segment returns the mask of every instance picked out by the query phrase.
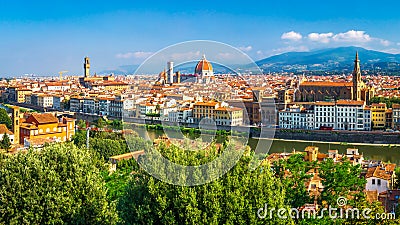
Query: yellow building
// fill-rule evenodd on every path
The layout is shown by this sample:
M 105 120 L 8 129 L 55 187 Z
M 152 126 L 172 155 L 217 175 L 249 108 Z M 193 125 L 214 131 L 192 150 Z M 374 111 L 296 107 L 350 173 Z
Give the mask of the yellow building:
M 26 101 L 25 97 L 26 99 L 26 95 L 30 95 L 32 92 L 32 90 L 28 89 L 17 89 L 16 92 L 16 98 L 18 99 L 16 99 L 18 103 L 23 103 Z
M 371 106 L 371 113 L 372 129 L 384 129 L 386 124 L 386 109 L 387 111 L 386 104 L 384 103 L 373 103 Z
M 116 81 L 104 81 L 97 86 L 104 87 L 104 90 L 109 91 L 115 91 L 120 90 L 118 91 L 126 90 L 130 88 L 129 84 L 125 83 L 126 82 Z
M 60 122 L 57 117 L 50 113 L 44 113 L 40 114 L 38 113 L 34 113 L 27 116 L 25 120 L 21 119 L 20 128 L 20 144 L 24 144 L 24 146 L 29 147 L 31 143 L 35 140 L 43 143 L 47 142 L 64 142 L 71 139 L 71 138 L 75 133 L 75 119 L 67 118 L 62 118 Z
M 231 107 L 220 107 L 215 110 L 214 120 L 215 118 L 216 125 L 233 126 L 239 126 L 243 124 L 243 109 L 239 108 Z
M 198 102 L 193 105 L 193 117 L 195 121 L 193 122 L 197 123 L 200 122 L 201 119 L 206 118 L 214 118 L 215 112 L 215 110 L 219 107 L 219 103 L 217 102 Z
M 319 152 L 319 148 L 315 146 L 307 146 L 305 149 L 306 154 L 305 157 L 305 161 L 310 161 L 308 162 L 317 161 Z

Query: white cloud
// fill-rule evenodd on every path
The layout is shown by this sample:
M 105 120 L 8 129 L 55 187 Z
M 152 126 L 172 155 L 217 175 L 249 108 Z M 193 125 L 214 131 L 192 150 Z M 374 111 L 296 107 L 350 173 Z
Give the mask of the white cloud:
M 139 51 L 135 52 L 130 52 L 124 53 L 120 53 L 116 55 L 116 58 L 125 59 L 134 58 L 139 59 L 143 59 L 147 58 L 153 54 L 155 53 L 151 52 L 146 52 L 142 51 Z
M 390 48 L 388 49 L 384 49 L 380 50 L 380 51 L 393 54 L 399 54 L 400 53 L 400 49 L 394 48 Z
M 400 46 L 400 42 L 398 43 L 396 44 Z
M 309 48 L 307 46 L 301 45 L 303 46 L 289 46 L 285 47 L 272 50 L 272 54 L 269 55 L 275 55 L 280 54 L 286 52 L 305 52 L 309 51 Z
M 369 36 L 371 35 L 366 34 L 365 31 L 361 31 L 351 30 L 344 33 L 339 33 L 333 36 L 332 39 L 337 42 L 369 42 L 373 39 Z
M 299 33 L 292 31 L 284 33 L 281 35 L 281 39 L 286 40 L 294 41 L 298 41 L 302 39 L 302 35 Z
M 331 32 L 327 33 L 312 33 L 308 34 L 308 39 L 315 42 L 325 43 L 329 43 L 331 38 L 332 36 L 333 38 L 333 33 Z
M 379 40 L 381 45 L 385 46 L 389 46 L 391 44 L 390 41 L 382 39 Z
M 250 46 L 243 46 L 237 48 L 240 50 L 246 52 L 248 52 L 252 50 L 252 46 L 248 45 Z

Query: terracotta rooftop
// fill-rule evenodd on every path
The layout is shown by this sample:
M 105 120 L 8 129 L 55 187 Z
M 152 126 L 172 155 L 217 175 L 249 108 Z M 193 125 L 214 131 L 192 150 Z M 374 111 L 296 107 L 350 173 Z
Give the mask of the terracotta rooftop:
M 300 84 L 300 86 L 327 86 L 331 87 L 333 86 L 337 87 L 340 86 L 347 87 L 351 87 L 353 86 L 353 82 L 340 82 L 322 81 L 305 81 Z
M 380 166 L 368 168 L 367 175 L 366 173 L 366 178 L 374 177 L 386 180 L 390 180 L 391 179 L 394 172 L 394 170 L 396 166 L 396 164 L 386 164 Z
M 400 104 L 392 104 L 392 109 L 400 109 Z
M 33 122 L 31 121 L 32 119 L 34 120 L 39 124 L 57 123 L 58 123 L 58 120 L 53 114 L 49 113 L 44 113 L 40 114 L 38 113 L 35 113 L 31 114 L 30 118 L 27 119 L 27 122 Z
M 338 105 L 360 105 L 360 106 L 364 105 L 364 101 L 348 100 L 337 100 L 336 103 Z
M 7 133 L 8 135 L 12 135 L 13 133 L 9 130 L 8 129 L 5 124 L 0 124 L 0 134 L 4 134 Z
M 193 105 L 197 106 L 215 106 L 219 103 L 217 102 L 198 102 Z
M 242 111 L 243 109 L 235 107 L 220 107 L 215 110 L 219 111 Z
M 336 104 L 333 102 L 328 102 L 322 101 L 319 101 L 315 102 L 315 105 L 322 105 L 329 106 L 333 106 Z

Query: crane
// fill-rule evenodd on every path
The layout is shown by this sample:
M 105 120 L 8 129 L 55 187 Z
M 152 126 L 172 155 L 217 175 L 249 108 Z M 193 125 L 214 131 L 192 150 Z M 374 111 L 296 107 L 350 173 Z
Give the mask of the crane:
M 62 81 L 62 74 L 67 72 L 69 71 L 60 71 L 59 74 L 59 80 Z

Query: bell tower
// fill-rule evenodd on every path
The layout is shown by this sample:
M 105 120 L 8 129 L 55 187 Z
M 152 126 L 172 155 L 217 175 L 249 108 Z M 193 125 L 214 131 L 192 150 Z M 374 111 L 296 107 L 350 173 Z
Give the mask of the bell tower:
M 358 56 L 358 52 L 356 52 L 356 57 L 354 61 L 354 69 L 352 75 L 353 87 L 352 100 L 358 100 L 358 102 L 361 98 L 361 93 L 360 86 L 362 82 L 361 79 L 360 61 Z
M 12 116 L 13 126 L 14 140 L 14 144 L 19 144 L 20 142 L 20 110 L 18 106 L 14 106 L 12 109 Z
M 84 77 L 87 78 L 90 76 L 90 64 L 89 57 L 85 57 L 84 60 Z

